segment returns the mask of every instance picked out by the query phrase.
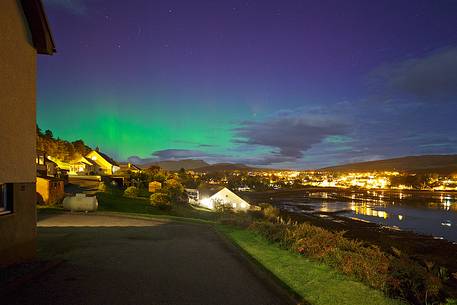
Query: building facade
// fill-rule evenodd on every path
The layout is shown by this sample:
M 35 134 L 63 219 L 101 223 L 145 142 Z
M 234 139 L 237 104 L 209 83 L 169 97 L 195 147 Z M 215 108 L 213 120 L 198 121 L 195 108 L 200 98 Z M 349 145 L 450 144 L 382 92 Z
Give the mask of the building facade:
M 118 171 L 120 170 L 120 168 L 118 164 L 111 158 L 107 155 L 97 150 L 92 150 L 88 155 L 87 153 L 86 158 L 91 160 L 98 166 L 96 174 L 99 175 L 112 175 Z
M 36 195 L 35 190 L 36 168 L 36 61 L 37 53 L 50 55 L 54 53 L 55 49 L 42 4 L 39 0 L 0 0 L 0 40 L 2 44 L 0 51 L 0 188 L 0 266 L 32 259 L 36 252 Z
M 250 209 L 251 205 L 246 201 L 230 190 L 228 188 L 220 186 L 212 186 L 208 187 L 203 187 L 197 190 L 198 197 L 197 195 L 198 205 L 199 205 L 212 210 L 216 209 L 222 206 L 229 207 L 236 211 L 245 211 Z

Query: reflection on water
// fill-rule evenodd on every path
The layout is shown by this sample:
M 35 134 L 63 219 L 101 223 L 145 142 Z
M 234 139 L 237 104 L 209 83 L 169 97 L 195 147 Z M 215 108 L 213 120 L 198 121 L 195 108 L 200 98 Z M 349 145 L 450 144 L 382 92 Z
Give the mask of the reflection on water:
M 378 224 L 396 229 L 408 230 L 440 238 L 444 238 L 451 241 L 457 242 L 457 194 L 428 194 L 425 198 L 415 198 L 415 195 L 404 193 L 393 193 L 386 194 L 382 191 L 372 191 L 361 194 L 356 193 L 349 195 L 343 195 L 335 193 L 319 192 L 321 193 L 310 193 L 306 202 L 302 202 L 300 206 L 306 206 L 308 212 L 321 212 L 325 213 L 338 212 L 339 215 L 363 221 L 373 222 Z M 296 203 L 287 203 L 294 206 L 298 208 Z

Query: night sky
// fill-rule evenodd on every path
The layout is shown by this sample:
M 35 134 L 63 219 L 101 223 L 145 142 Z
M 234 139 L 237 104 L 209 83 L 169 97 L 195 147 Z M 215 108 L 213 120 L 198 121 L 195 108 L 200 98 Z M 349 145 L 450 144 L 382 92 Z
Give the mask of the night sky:
M 215 162 L 240 162 L 252 165 L 282 168 L 315 168 L 328 165 L 409 155 L 457 153 L 457 0 L 441 0 L 325 1 L 288 0 L 230 1 L 206 0 L 44 0 L 57 48 L 57 55 L 39 58 L 37 119 L 40 128 L 52 130 L 56 136 L 69 140 L 82 139 L 119 160 L 141 161 L 192 158 Z

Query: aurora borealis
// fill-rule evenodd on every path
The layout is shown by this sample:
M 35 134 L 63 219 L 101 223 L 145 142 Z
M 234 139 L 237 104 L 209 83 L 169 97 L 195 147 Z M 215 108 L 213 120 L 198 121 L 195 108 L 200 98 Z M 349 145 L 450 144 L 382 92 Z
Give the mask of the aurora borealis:
M 68 140 L 81 139 L 120 160 L 203 159 L 210 162 L 240 162 L 252 165 L 276 167 L 311 168 L 342 163 L 408 155 L 457 153 L 457 105 L 457 2 L 449 0 L 327 1 L 288 0 L 284 1 L 144 0 L 44 0 L 57 48 L 57 55 L 39 58 L 37 120 L 41 129 L 52 129 L 55 135 Z

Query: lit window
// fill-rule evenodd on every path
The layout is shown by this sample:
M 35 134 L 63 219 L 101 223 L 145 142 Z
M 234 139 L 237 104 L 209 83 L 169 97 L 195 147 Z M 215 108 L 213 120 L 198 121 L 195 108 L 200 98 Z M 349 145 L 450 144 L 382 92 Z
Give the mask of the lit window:
M 0 215 L 2 214 L 6 214 L 11 213 L 13 209 L 12 204 L 13 200 L 12 199 L 12 184 L 0 184 Z

